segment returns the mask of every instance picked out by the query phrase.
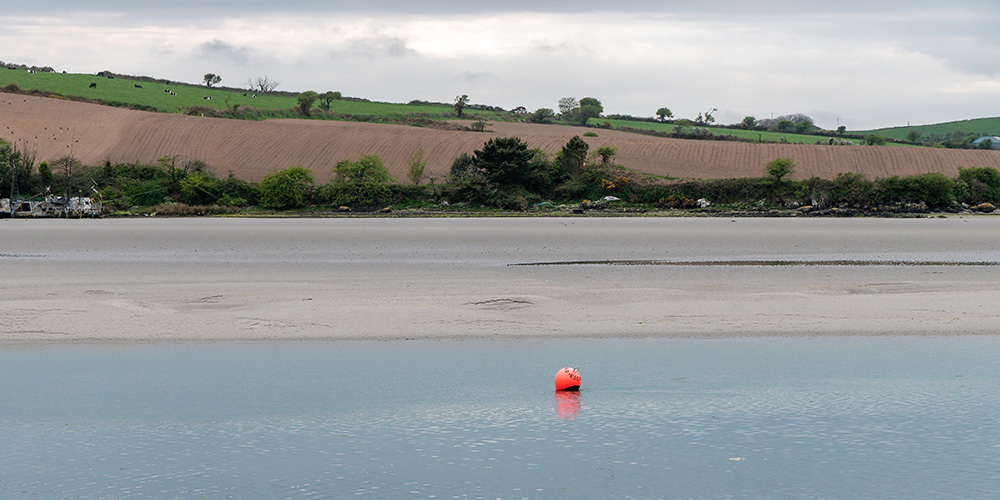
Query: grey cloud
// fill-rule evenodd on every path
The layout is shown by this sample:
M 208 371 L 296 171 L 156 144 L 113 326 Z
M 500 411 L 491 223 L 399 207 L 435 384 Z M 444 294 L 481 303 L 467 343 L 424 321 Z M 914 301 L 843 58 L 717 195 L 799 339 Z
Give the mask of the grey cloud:
M 568 42 L 563 42 L 554 44 L 547 41 L 543 41 L 539 40 L 532 43 L 532 46 L 535 51 L 544 54 L 565 54 L 570 53 L 577 49 L 577 46 Z
M 253 53 L 248 47 L 238 47 L 218 39 L 214 40 L 200 44 L 197 49 L 202 54 L 207 56 L 225 59 L 243 65 L 249 63 Z
M 408 46 L 406 40 L 394 36 L 378 35 L 368 37 L 351 39 L 347 43 L 345 48 L 333 50 L 330 55 L 336 58 L 344 58 L 359 57 L 371 59 L 382 58 L 399 58 L 415 56 L 419 55 L 417 51 Z
M 458 76 L 461 81 L 472 83 L 477 83 L 490 80 L 494 78 L 493 73 L 486 71 L 465 71 Z

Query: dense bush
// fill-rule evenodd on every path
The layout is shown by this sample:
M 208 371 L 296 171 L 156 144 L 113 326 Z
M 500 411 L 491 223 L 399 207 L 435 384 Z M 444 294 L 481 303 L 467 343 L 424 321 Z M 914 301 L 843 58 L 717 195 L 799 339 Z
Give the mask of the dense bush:
M 931 208 L 942 208 L 955 203 L 954 190 L 954 182 L 942 173 L 930 173 L 912 176 L 904 177 L 895 176 L 879 179 L 875 181 L 879 202 L 884 204 L 901 203 L 924 203 Z
M 856 173 L 839 173 L 829 187 L 829 199 L 833 204 L 851 207 L 863 207 L 870 206 L 878 202 L 879 198 L 875 182 L 867 179 L 864 174 Z
M 302 208 L 311 203 L 314 186 L 314 179 L 309 169 L 299 166 L 273 172 L 264 177 L 260 184 L 260 205 L 265 208 L 276 209 L 285 209 Z
M 990 167 L 977 167 L 973 168 L 959 168 L 959 174 L 956 189 L 959 182 L 965 185 L 960 189 L 961 193 L 956 192 L 956 198 L 961 202 L 969 204 L 990 203 L 997 204 L 1000 200 L 1000 173 L 997 169 Z
M 368 207 L 382 205 L 391 201 L 392 191 L 389 186 L 393 179 L 378 155 L 367 155 L 358 158 L 356 161 L 344 160 L 338 163 L 334 169 L 335 178 L 329 183 L 321 188 L 317 196 L 324 202 L 339 205 Z

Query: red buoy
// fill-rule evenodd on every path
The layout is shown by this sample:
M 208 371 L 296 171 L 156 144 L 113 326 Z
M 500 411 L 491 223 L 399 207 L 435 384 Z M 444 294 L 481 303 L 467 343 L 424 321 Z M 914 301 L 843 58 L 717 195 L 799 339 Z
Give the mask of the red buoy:
M 555 389 L 558 391 L 579 391 L 581 382 L 581 377 L 579 372 L 576 368 L 566 367 L 559 370 L 555 376 Z

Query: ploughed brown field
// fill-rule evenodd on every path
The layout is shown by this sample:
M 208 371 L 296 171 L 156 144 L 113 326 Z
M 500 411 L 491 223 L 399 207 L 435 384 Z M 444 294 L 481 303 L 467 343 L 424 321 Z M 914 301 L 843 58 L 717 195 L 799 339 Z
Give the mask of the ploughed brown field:
M 428 163 L 426 174 L 443 180 L 453 159 L 462 153 L 471 153 L 493 136 L 515 136 L 554 155 L 572 136 L 596 131 L 599 137 L 584 137 L 593 150 L 604 145 L 618 148 L 617 162 L 640 172 L 683 178 L 727 178 L 763 176 L 764 164 L 777 157 L 791 157 L 798 164 L 793 178 L 832 177 L 841 172 L 864 173 L 870 178 L 938 172 L 955 177 L 959 167 L 1000 167 L 1000 151 L 931 149 L 927 148 L 767 144 L 667 139 L 620 132 L 563 126 L 497 122 L 490 125 L 489 132 L 450 131 L 399 125 L 285 119 L 254 122 L 136 111 L 57 99 L 0 93 L 0 133 L 3 139 L 37 151 L 37 161 L 52 161 L 70 154 L 85 164 L 132 162 L 155 163 L 159 157 L 177 155 L 180 161 L 195 159 L 205 161 L 220 178 L 230 173 L 247 180 L 258 181 L 271 171 L 298 165 L 310 168 L 319 183 L 327 182 L 337 161 L 377 153 L 398 181 L 405 181 L 408 158 L 422 146 Z

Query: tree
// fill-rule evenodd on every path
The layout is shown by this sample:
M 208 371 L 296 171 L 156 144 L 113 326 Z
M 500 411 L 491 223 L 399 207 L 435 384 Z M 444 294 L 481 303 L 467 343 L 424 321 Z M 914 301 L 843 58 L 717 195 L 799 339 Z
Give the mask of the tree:
M 656 112 L 658 119 L 662 122 L 669 118 L 673 118 L 673 114 L 670 109 L 665 107 L 660 107 Z
M 358 158 L 357 161 L 343 160 L 334 167 L 335 177 L 332 181 L 335 203 L 354 206 L 376 206 L 388 202 L 392 194 L 388 184 L 394 180 L 378 155 L 366 155 Z
M 216 75 L 211 73 L 204 74 L 203 80 L 206 86 L 210 87 L 215 84 L 217 84 L 222 80 L 221 76 Z
M 573 112 L 579 107 L 579 103 L 575 97 L 564 97 L 559 99 L 558 104 L 559 113 L 564 119 L 568 119 Z
M 463 153 L 455 159 L 450 167 L 447 182 L 451 187 L 455 196 L 460 199 L 475 203 L 484 203 L 487 197 L 493 190 L 489 184 L 483 171 L 476 166 L 475 159 L 467 153 Z
M 586 97 L 579 100 L 579 108 L 576 114 L 576 121 L 585 125 L 589 119 L 599 117 L 604 110 L 603 106 L 598 99 L 591 97 Z
M 217 181 L 212 175 L 206 172 L 196 172 L 184 177 L 180 182 L 181 200 L 188 205 L 207 205 L 215 202 L 217 196 L 212 192 Z
M 456 111 L 458 117 L 461 118 L 464 108 L 468 105 L 469 99 L 468 95 L 462 94 L 464 95 L 456 96 L 453 107 Z
M 922 135 L 918 130 L 912 130 L 907 133 L 907 141 L 913 144 L 917 144 L 921 139 Z
M 318 97 L 321 102 L 320 107 L 326 111 L 329 111 L 331 106 L 332 101 L 342 99 L 342 94 L 338 91 L 328 91 L 321 94 L 320 93 Z
M 783 132 L 789 132 L 795 128 L 795 124 L 793 121 L 785 119 L 786 120 L 780 120 L 776 125 L 777 130 Z
M 0 140 L 0 198 L 10 196 L 13 189 L 22 194 L 30 193 L 30 184 L 31 172 L 34 167 L 34 154 L 25 147 L 17 148 L 16 144 L 11 144 Z
M 681 119 L 675 122 L 674 133 L 675 136 L 679 137 L 684 135 L 688 127 L 692 126 L 692 122 L 687 119 Z
M 838 135 L 843 135 L 846 131 L 846 126 L 842 125 L 840 125 L 839 127 L 838 125 L 837 131 Z
M 280 82 L 272 79 L 265 75 L 256 77 L 248 78 L 248 88 L 251 90 L 255 90 L 261 92 L 270 92 L 276 89 L 280 84 Z
M 617 148 L 610 146 L 602 146 L 595 151 L 596 155 L 600 157 L 603 165 L 608 165 L 613 160 L 617 153 Z
M 793 173 L 796 165 L 794 161 L 790 158 L 776 158 L 767 164 L 765 168 L 767 174 L 777 182 L 781 181 L 782 178 Z
M 555 115 L 554 111 L 550 108 L 539 108 L 528 117 L 528 121 L 532 123 L 547 123 L 551 122 Z
M 421 179 L 423 178 L 427 162 L 424 158 L 424 148 L 420 147 L 410 158 L 408 162 L 408 178 L 415 186 L 419 184 Z
M 877 134 L 869 134 L 864 136 L 863 143 L 867 145 L 875 146 L 886 145 L 886 138 Z
M 812 131 L 815 127 L 815 126 L 811 118 L 805 117 L 799 121 L 795 122 L 795 128 L 797 133 L 804 134 Z
M 578 136 L 574 136 L 567 144 L 563 146 L 556 156 L 555 165 L 560 169 L 573 178 L 577 177 L 581 172 L 587 156 L 589 145 Z
M 525 143 L 515 136 L 507 138 L 494 138 L 487 141 L 481 150 L 475 150 L 474 155 L 475 165 L 483 171 L 487 180 L 501 188 L 523 186 L 531 182 L 530 162 L 534 155 Z
M 704 113 L 703 123 L 710 124 L 715 122 L 714 113 L 719 110 L 716 108 L 712 108 Z
M 315 102 L 319 97 L 317 93 L 313 91 L 308 91 L 301 93 L 297 96 L 298 106 L 300 110 L 304 115 L 308 116 L 312 107 Z
M 314 178 L 309 170 L 301 166 L 295 166 L 286 169 L 273 172 L 264 177 L 259 184 L 260 194 L 260 203 L 262 207 L 272 209 L 284 209 L 299 208 L 307 206 L 311 200 L 312 193 L 314 186 Z
M 757 125 L 756 118 L 752 116 L 746 116 L 742 121 L 741 128 L 748 130 L 754 129 Z
M 38 168 L 40 179 L 41 185 L 47 188 L 53 186 L 55 183 L 55 177 L 51 168 L 48 163 L 43 161 L 39 164 Z
M 973 203 L 983 202 L 1000 203 L 1000 172 L 996 168 L 988 167 L 976 167 L 968 168 L 958 167 L 959 173 L 958 180 L 965 183 L 968 187 L 970 197 L 969 201 Z

